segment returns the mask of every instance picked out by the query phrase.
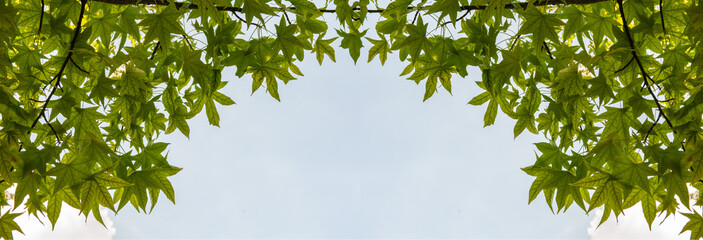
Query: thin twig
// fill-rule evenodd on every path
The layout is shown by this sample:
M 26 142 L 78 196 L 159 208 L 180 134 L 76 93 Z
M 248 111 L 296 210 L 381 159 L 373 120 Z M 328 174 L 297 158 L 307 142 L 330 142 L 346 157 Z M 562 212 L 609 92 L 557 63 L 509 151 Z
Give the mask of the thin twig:
M 292 24 L 291 20 L 290 20 L 288 15 L 286 11 L 283 11 L 284 16 L 286 20 L 289 25 L 293 25 Z
M 644 68 L 642 63 L 639 58 L 635 46 L 634 41 L 632 38 L 626 17 L 625 16 L 623 5 L 623 0 L 617 0 L 618 5 L 625 34 L 627 36 L 633 57 L 637 64 L 644 79 L 645 86 L 655 102 L 658 109 L 661 114 L 666 121 L 669 127 L 673 129 L 673 125 L 669 119 L 664 112 L 662 106 L 653 90 L 650 85 L 648 81 L 649 76 Z M 674 134 L 677 131 L 673 130 Z
M 626 69 L 634 60 L 634 54 L 633 57 L 629 60 L 627 64 L 620 69 L 614 72 L 614 74 L 616 74 Z
M 149 60 L 153 60 L 158 49 L 160 49 L 160 41 L 158 41 L 154 48 L 150 57 Z
M 262 28 L 262 26 L 256 23 L 250 23 L 248 22 L 244 19 L 240 17 L 237 13 L 238 12 L 232 12 L 234 16 L 242 22 L 249 25 L 253 25 L 259 28 Z
M 51 124 L 49 120 L 47 118 L 45 113 L 42 113 L 42 116 L 45 121 L 52 131 L 58 142 L 61 143 L 61 140 L 58 134 Z
M 52 89 L 44 103 L 40 112 L 31 125 L 31 129 L 35 128 L 39 120 L 45 113 L 49 103 L 55 92 L 59 87 L 61 78 L 67 65 L 70 60 L 77 41 L 78 37 L 81 32 L 82 25 L 82 21 L 84 16 L 86 5 L 89 0 L 81 0 L 81 8 L 76 26 L 73 37 L 70 44 L 67 55 L 59 71 L 55 76 L 50 82 L 56 81 Z M 30 130 L 28 133 L 32 131 Z
M 518 34 L 515 38 L 514 40 L 511 44 L 509 50 L 512 50 L 516 44 L 519 39 L 520 39 L 521 35 L 522 34 Z
M 184 34 L 182 34 L 182 36 L 189 47 L 193 52 L 195 50 L 193 46 L 186 35 Z
M 116 143 L 114 147 L 113 152 L 117 152 L 118 147 L 119 147 L 121 141 L 117 141 L 116 139 Z M 121 133 L 124 129 L 124 126 L 121 126 L 120 131 Z
M 660 15 L 663 32 L 664 34 L 668 34 L 667 33 L 665 25 L 664 15 L 663 8 L 663 0 L 660 0 L 659 3 Z
M 464 14 L 462 15 L 454 21 L 447 21 L 441 24 L 443 26 L 444 26 L 450 23 L 457 22 L 461 20 L 465 17 L 467 16 L 470 11 L 471 10 L 465 10 Z
M 550 50 L 548 45 L 547 45 L 546 41 L 543 41 L 543 47 L 546 51 L 547 52 L 549 57 L 553 60 L 554 58 Z
M 661 111 L 658 115 L 657 119 L 655 121 L 652 125 L 647 132 L 643 141 L 645 144 L 647 141 L 647 140 L 651 133 L 653 129 L 658 123 L 663 114 Z
M 39 34 L 40 36 L 43 23 L 44 14 L 45 10 L 45 1 L 43 0 L 41 0 L 41 11 L 40 16 L 39 25 L 37 33 L 38 36 Z
M 90 73 L 80 67 L 73 59 L 74 58 L 69 58 L 70 60 L 76 68 L 77 68 L 81 71 L 89 75 Z
M 419 8 L 416 12 L 416 14 L 414 16 L 412 22 L 411 20 L 411 25 L 414 25 L 416 20 L 417 19 L 420 12 L 420 10 Z

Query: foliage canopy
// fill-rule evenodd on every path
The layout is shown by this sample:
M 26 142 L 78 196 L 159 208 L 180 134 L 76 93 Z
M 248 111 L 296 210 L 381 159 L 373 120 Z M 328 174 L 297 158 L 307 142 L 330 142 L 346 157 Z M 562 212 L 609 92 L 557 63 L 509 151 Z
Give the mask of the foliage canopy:
M 24 207 L 27 214 L 46 214 L 54 225 L 64 202 L 101 222 L 100 205 L 117 212 L 129 203 L 139 211 L 151 211 L 162 193 L 175 202 L 174 188 L 167 178 L 181 170 L 166 161 L 166 143 L 158 142 L 158 136 L 178 131 L 188 137 L 190 130 L 187 120 L 204 111 L 211 125 L 219 126 L 218 105 L 234 105 L 234 101 L 219 90 L 228 82 L 222 80 L 222 69 L 232 66 L 239 78 L 252 79 L 252 93 L 262 88 L 279 102 L 278 86 L 304 75 L 296 65 L 310 51 L 321 65 L 326 57 L 335 62 L 335 44 L 347 50 L 356 63 L 366 43 L 370 62 L 377 57 L 383 65 L 390 53 L 395 53 L 409 65 L 400 74 L 425 86 L 424 101 L 440 90 L 451 92 L 451 77 L 468 77 L 468 66 L 478 67 L 483 72 L 476 84 L 485 91 L 468 103 L 487 106 L 484 118 L 485 126 L 493 124 L 499 110 L 516 121 L 514 132 L 516 137 L 526 130 L 546 136 L 547 142 L 535 144 L 539 153 L 534 164 L 522 170 L 536 177 L 528 193 L 530 203 L 542 192 L 550 207 L 562 212 L 574 204 L 586 212 L 602 206 L 606 209 L 601 222 L 640 202 L 650 227 L 657 214 L 668 216 L 682 209 L 703 205 L 703 198 L 688 191 L 703 188 L 703 6 L 698 0 L 531 0 L 522 3 L 511 0 L 395 0 L 387 4 L 368 0 L 327 0 L 322 8 L 307 0 L 0 0 L 0 191 L 14 191 L 13 197 L 0 198 L 1 206 Z M 0 214 L 0 238 L 12 239 L 13 231 L 22 232 L 13 219 L 19 215 L 8 210 Z M 692 231 L 692 238 L 703 238 L 703 216 L 693 210 L 683 231 Z M 324 14 L 335 16 L 342 27 L 330 33 Z M 370 23 L 371 14 L 377 14 L 379 21 Z

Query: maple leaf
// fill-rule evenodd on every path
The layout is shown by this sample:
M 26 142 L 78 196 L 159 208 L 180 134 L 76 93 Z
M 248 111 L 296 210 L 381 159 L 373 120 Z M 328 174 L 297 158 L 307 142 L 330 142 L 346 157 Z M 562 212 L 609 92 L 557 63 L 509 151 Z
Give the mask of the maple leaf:
M 413 59 L 418 59 L 422 51 L 429 52 L 431 45 L 430 41 L 427 37 L 427 26 L 429 25 L 423 23 L 422 18 L 418 18 L 417 25 L 407 25 L 406 28 L 409 35 L 405 38 L 400 41 L 397 41 L 393 43 L 391 48 L 392 50 L 407 49 L 409 56 Z M 401 60 L 404 61 L 408 55 L 401 55 Z
M 315 42 L 312 52 L 316 52 L 316 57 L 320 65 L 321 65 L 324 59 L 324 55 L 327 55 L 333 62 L 337 61 L 335 59 L 335 52 L 334 48 L 329 45 L 337 39 L 337 37 L 336 37 L 329 39 L 323 39 L 324 35 L 325 34 L 320 34 Z
M 181 15 L 181 13 L 173 7 L 166 7 L 161 12 L 154 14 L 150 14 L 145 18 L 139 22 L 139 26 L 145 26 L 148 30 L 144 37 L 144 42 L 150 42 L 156 39 L 165 47 L 169 47 L 171 42 L 171 34 L 185 34 L 185 32 L 180 24 L 178 20 Z
M 703 218 L 695 209 L 693 213 L 681 213 L 689 219 L 689 220 L 685 225 L 680 233 L 680 234 L 685 232 L 687 231 L 691 231 L 691 235 L 690 239 L 698 239 L 703 238 Z
M 17 217 L 21 215 L 21 213 L 10 213 L 9 210 L 0 216 L 0 238 L 6 239 L 8 240 L 12 240 L 13 238 L 12 232 L 15 231 L 19 232 L 23 234 L 24 234 L 17 223 L 13 220 Z
M 261 23 L 265 22 L 264 18 L 261 14 L 275 15 L 275 13 L 271 7 L 267 4 L 268 0 L 240 0 L 243 2 L 242 11 L 245 15 L 246 22 L 249 27 L 253 22 L 255 16 Z
M 518 34 L 532 34 L 532 43 L 535 48 L 539 48 L 544 40 L 548 39 L 554 42 L 559 42 L 559 38 L 556 31 L 558 27 L 565 24 L 561 20 L 552 14 L 543 13 L 535 7 L 528 7 L 523 16 L 525 17 L 525 22 L 518 31 Z
M 366 39 L 374 45 L 369 49 L 368 60 L 368 62 L 370 62 L 378 55 L 380 61 L 381 61 L 382 65 L 384 64 L 387 58 L 387 54 L 392 52 L 392 51 L 388 42 L 384 35 L 380 34 L 379 33 L 380 40 L 378 40 L 372 39 L 367 37 Z
M 428 8 L 427 14 L 435 13 L 440 12 L 439 20 L 443 20 L 445 16 L 449 15 L 452 23 L 456 23 L 457 17 L 457 13 L 461 10 L 459 0 L 438 0 Z
M 359 32 L 358 29 L 352 28 L 349 33 L 339 30 L 336 31 L 342 39 L 340 46 L 345 49 L 348 49 L 350 55 L 354 61 L 356 63 L 360 55 L 361 48 L 363 47 L 363 42 L 362 44 L 361 38 L 366 34 L 368 30 L 364 30 L 363 32 Z

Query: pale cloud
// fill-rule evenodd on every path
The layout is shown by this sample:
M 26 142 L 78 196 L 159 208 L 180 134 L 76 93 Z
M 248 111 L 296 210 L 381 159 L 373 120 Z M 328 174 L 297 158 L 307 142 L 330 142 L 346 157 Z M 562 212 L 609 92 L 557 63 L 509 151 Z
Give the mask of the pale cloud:
M 86 221 L 85 215 L 79 215 L 79 211 L 65 204 L 62 208 L 60 216 L 53 231 L 51 228 L 51 224 L 47 217 L 40 215 L 40 220 L 35 217 L 24 214 L 15 219 L 23 231 L 24 235 L 15 232 L 15 239 L 21 240 L 38 239 L 111 239 L 116 233 L 116 228 L 108 210 L 104 208 L 100 210 L 105 226 L 97 222 L 91 214 Z
M 690 232 L 685 232 L 680 235 L 681 230 L 686 223 L 688 219 L 681 214 L 669 216 L 665 221 L 663 216 L 655 218 L 651 231 L 649 229 L 640 204 L 638 204 L 626 210 L 625 214 L 619 216 L 617 220 L 613 214 L 609 219 L 599 227 L 597 227 L 603 214 L 602 208 L 597 209 L 589 228 L 588 233 L 592 239 L 683 239 L 690 239 Z

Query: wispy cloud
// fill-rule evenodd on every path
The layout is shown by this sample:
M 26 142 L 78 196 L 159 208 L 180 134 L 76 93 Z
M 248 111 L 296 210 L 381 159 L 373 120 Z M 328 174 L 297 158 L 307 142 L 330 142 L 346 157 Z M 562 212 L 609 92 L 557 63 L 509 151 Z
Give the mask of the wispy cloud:
M 672 215 L 668 217 L 665 222 L 663 216 L 655 218 L 651 231 L 649 229 L 640 204 L 638 204 L 626 210 L 624 215 L 620 215 L 616 221 L 615 215 L 611 215 L 609 219 L 599 227 L 597 227 L 603 214 L 602 208 L 597 210 L 588 230 L 588 233 L 593 240 L 600 239 L 690 239 L 690 232 L 686 232 L 680 235 L 681 230 L 687 221 L 686 217 L 680 214 Z
M 106 209 L 101 209 L 101 213 L 105 226 L 102 225 L 94 219 L 92 215 L 86 220 L 86 216 L 79 215 L 79 211 L 65 204 L 62 207 L 61 213 L 54 230 L 52 231 L 50 222 L 47 217 L 41 215 L 39 220 L 33 216 L 23 215 L 15 219 L 24 232 L 24 235 L 15 232 L 15 239 L 23 240 L 38 239 L 93 239 L 97 240 L 110 239 L 116 234 L 116 228 L 108 210 Z

